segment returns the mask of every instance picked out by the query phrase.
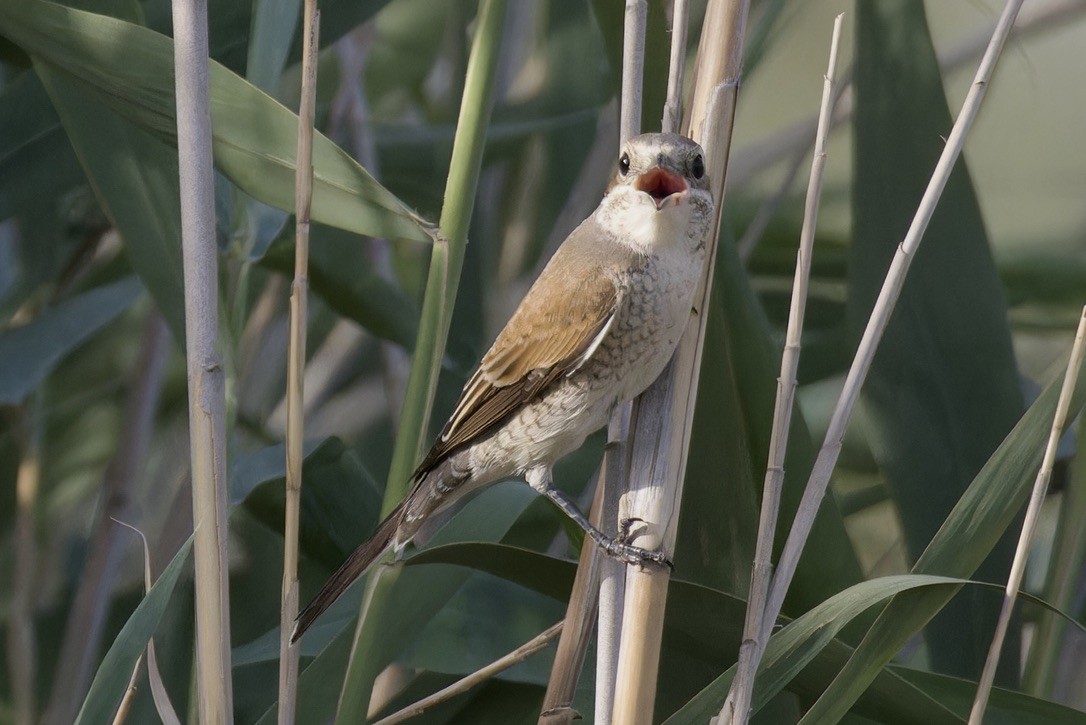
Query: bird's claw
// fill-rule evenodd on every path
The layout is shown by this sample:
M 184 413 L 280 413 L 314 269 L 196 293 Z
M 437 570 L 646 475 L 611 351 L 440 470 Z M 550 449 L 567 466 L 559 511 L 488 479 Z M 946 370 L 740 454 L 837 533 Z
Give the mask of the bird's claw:
M 644 566 L 649 565 L 665 566 L 670 570 L 674 569 L 672 562 L 660 551 L 653 551 L 625 543 L 617 538 L 608 543 L 605 549 L 609 556 L 625 563 Z
M 631 533 L 631 529 L 634 523 L 644 523 L 643 519 L 636 517 L 628 517 L 620 520 L 619 525 L 619 532 L 614 541 L 624 544 L 629 540 Z

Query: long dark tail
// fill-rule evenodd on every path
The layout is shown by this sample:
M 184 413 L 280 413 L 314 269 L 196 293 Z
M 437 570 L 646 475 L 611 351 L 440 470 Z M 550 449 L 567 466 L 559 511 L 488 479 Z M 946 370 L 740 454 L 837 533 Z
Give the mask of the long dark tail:
M 319 592 L 298 616 L 291 639 L 292 643 L 297 641 L 312 624 L 322 614 L 344 593 L 355 580 L 365 573 L 376 560 L 390 547 L 401 520 L 404 506 L 401 502 L 379 526 L 375 534 L 356 549 L 330 578 Z

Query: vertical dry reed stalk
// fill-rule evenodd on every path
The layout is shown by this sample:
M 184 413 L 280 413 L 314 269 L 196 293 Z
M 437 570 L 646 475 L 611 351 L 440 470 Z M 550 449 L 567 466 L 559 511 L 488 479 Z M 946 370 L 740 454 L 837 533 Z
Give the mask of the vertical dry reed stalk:
M 1058 400 L 1049 437 L 1041 465 L 1036 478 L 1006 587 L 1000 615 L 990 648 L 979 682 L 969 719 L 969 725 L 981 725 L 995 676 L 1003 643 L 1005 639 L 1013 609 L 1024 574 L 1031 542 L 1036 529 L 1051 477 L 1059 442 L 1065 428 L 1069 409 L 1086 347 L 1086 308 L 1083 308 Z
M 639 412 L 631 434 L 631 490 L 624 499 L 624 516 L 641 519 L 632 543 L 648 548 L 660 548 L 670 555 L 673 551 L 694 410 L 707 315 L 703 314 L 709 299 L 737 91 L 742 70 L 743 42 L 749 3 L 745 0 L 709 1 L 701 36 L 688 134 L 705 148 L 707 170 L 713 185 L 717 216 L 707 247 L 708 262 L 694 302 L 694 319 L 686 329 L 673 359 L 661 377 L 638 401 Z M 612 721 L 626 724 L 650 722 L 652 717 L 669 572 L 659 567 L 645 568 L 630 565 L 627 570 L 625 601 L 617 681 Z
M 319 12 L 316 0 L 305 0 L 303 14 L 303 59 L 295 177 L 295 274 L 291 292 L 290 303 L 286 404 L 286 455 L 284 549 L 281 604 L 278 721 L 281 725 L 294 723 L 297 694 L 299 651 L 290 641 L 299 606 L 298 577 L 300 503 L 304 452 L 304 375 L 306 352 L 309 238 L 313 172 L 313 150 L 317 63 L 319 43 Z
M 990 40 L 977 72 L 912 222 L 890 266 L 830 420 L 823 445 L 818 454 L 774 576 L 762 625 L 761 640 L 767 639 L 779 613 L 841 449 L 845 430 L 881 339 L 899 296 L 909 267 L 964 143 L 985 95 L 996 64 L 1023 0 L 1008 0 Z
M 802 332 L 812 258 L 813 244 L 827 154 L 826 150 L 834 96 L 834 80 L 843 14 L 835 18 L 831 39 L 828 66 L 825 76 L 813 157 L 798 251 L 791 304 L 777 390 L 756 547 L 752 570 L 746 617 L 736 677 L 719 715 L 721 725 L 731 722 L 744 724 L 748 721 L 757 666 L 766 643 L 761 637 L 761 626 L 772 573 L 772 553 L 784 479 L 784 465 L 796 388 Z
M 174 0 L 172 6 L 173 22 L 184 285 L 194 529 L 198 707 L 203 725 L 215 725 L 232 722 L 226 501 L 227 497 L 225 390 L 223 363 L 218 348 L 218 251 L 215 233 L 215 213 L 209 99 L 209 68 L 206 0 Z

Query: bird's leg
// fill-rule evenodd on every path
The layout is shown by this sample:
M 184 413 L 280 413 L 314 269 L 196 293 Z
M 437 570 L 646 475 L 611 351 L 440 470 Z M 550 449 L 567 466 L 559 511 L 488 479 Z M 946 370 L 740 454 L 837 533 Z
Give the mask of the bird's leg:
M 617 537 L 609 537 L 592 524 L 569 497 L 552 483 L 550 470 L 541 468 L 528 470 L 526 477 L 528 483 L 537 491 L 544 494 L 553 502 L 610 556 L 629 564 L 646 564 L 651 563 L 673 568 L 672 564 L 662 552 L 649 550 L 625 543 L 625 539 L 628 535 L 628 529 L 633 520 L 625 522 L 624 531 Z

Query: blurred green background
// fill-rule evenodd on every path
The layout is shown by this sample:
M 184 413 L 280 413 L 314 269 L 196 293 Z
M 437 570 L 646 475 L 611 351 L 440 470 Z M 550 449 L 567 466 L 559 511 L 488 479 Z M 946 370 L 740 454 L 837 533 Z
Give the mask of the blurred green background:
M 60 6 L 38 0 L 0 0 L 0 582 L 0 722 L 71 722 L 98 671 L 101 698 L 127 683 L 131 667 L 98 668 L 142 596 L 142 555 L 136 538 L 110 515 L 145 532 L 156 577 L 191 532 L 169 3 L 164 0 L 82 0 Z M 1086 103 L 1086 2 L 1027 2 L 959 165 L 923 243 L 845 443 L 832 488 L 784 610 L 792 618 L 826 603 L 811 626 L 837 638 L 782 657 L 783 678 L 756 698 L 762 723 L 794 722 L 819 699 L 893 590 L 865 591 L 859 610 L 834 609 L 833 595 L 860 581 L 908 571 L 1004 582 L 1024 501 L 1051 420 L 1052 396 L 1037 397 L 1062 371 L 1086 290 L 1086 149 L 1080 138 Z M 786 482 L 786 528 L 889 260 L 909 223 L 1002 5 L 996 1 L 753 2 L 726 197 L 724 221 L 654 719 L 697 723 L 716 679 L 735 661 L 816 115 L 833 16 L 846 11 L 839 121 L 831 137 Z M 477 6 L 468 0 L 323 1 L 317 125 L 329 138 L 318 153 L 312 245 L 301 576 L 304 600 L 376 524 L 430 257 L 421 220 L 438 220 Z M 281 550 L 286 315 L 293 256 L 292 200 L 294 129 L 299 80 L 298 2 L 210 0 L 220 257 L 221 347 L 227 371 L 231 497 L 231 596 L 236 721 L 268 721 L 275 703 Z M 511 2 L 503 31 L 495 103 L 456 308 L 433 417 L 439 427 L 464 381 L 554 248 L 597 205 L 616 158 L 618 69 L 623 2 Z M 450 523 L 397 583 L 373 711 L 388 714 L 500 656 L 561 618 L 580 540 L 549 504 L 512 482 L 484 493 Z M 967 711 L 999 603 L 997 591 L 970 585 L 920 634 L 928 615 L 890 628 L 888 651 L 865 664 L 870 690 L 845 695 L 848 722 L 958 722 Z M 1011 632 L 991 722 L 1085 722 L 1086 690 L 1082 632 L 1026 603 Z M 1026 588 L 1081 621 L 1084 608 L 1083 467 L 1068 433 L 1031 559 Z M 304 641 L 299 722 L 325 721 L 335 712 L 361 593 L 359 586 Z M 533 722 L 549 675 L 550 650 L 420 718 L 419 722 Z M 192 580 L 186 569 L 171 592 L 155 636 L 162 679 L 183 720 L 191 708 Z M 643 130 L 658 129 L 667 72 L 669 2 L 650 0 Z M 596 438 L 560 466 L 556 480 L 586 504 L 603 441 Z M 934 614 L 957 589 L 934 584 L 898 604 Z M 149 689 L 141 679 L 130 721 L 156 721 Z M 591 722 L 592 652 L 575 705 Z M 688 66 L 693 68 L 704 2 L 694 1 Z

